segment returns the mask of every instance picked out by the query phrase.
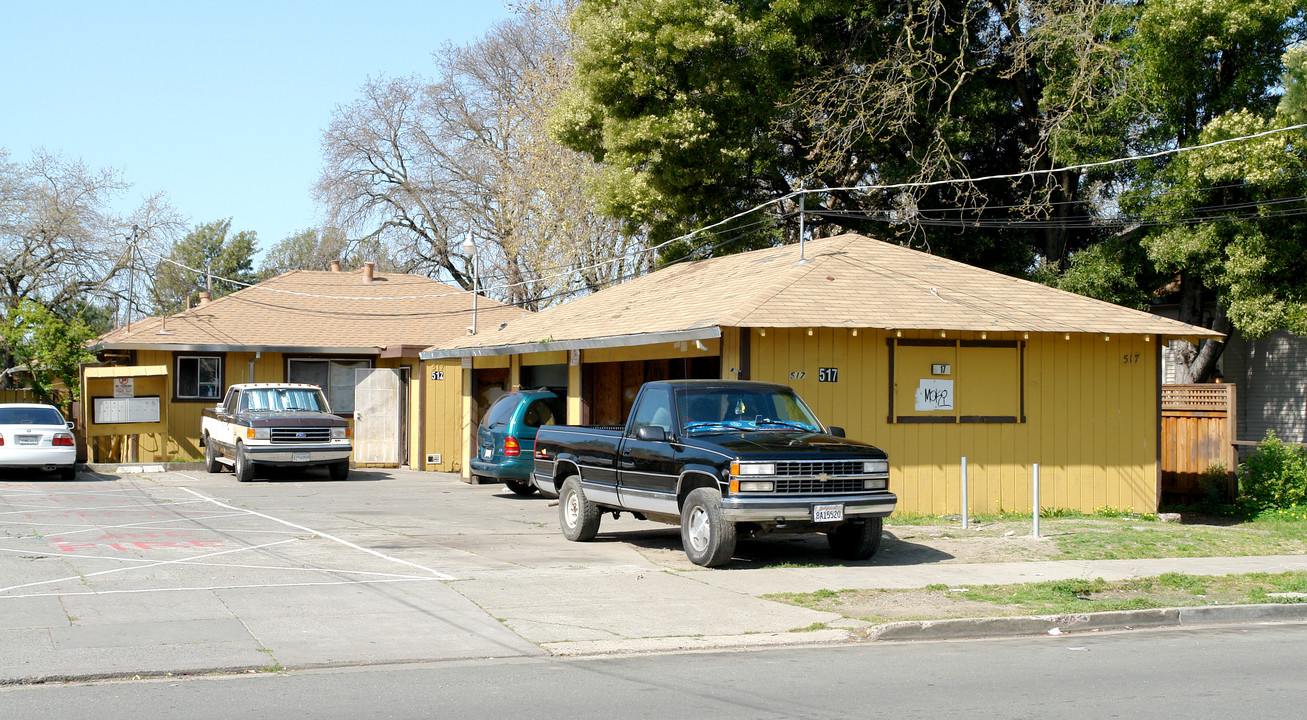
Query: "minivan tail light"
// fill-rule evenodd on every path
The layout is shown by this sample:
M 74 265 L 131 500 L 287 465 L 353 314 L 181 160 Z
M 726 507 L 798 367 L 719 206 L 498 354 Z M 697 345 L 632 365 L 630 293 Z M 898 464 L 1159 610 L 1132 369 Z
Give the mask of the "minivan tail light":
M 517 439 L 512 436 L 507 436 L 504 441 L 504 455 L 508 457 L 516 457 L 520 455 L 520 445 Z
M 72 435 L 67 433 L 59 433 L 54 436 L 52 443 L 55 446 L 66 446 L 70 447 L 74 446 L 74 440 Z

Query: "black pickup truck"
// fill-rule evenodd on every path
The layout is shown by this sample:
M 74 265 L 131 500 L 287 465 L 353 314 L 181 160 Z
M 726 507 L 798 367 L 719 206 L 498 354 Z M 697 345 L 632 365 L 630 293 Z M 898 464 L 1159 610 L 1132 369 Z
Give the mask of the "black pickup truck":
M 685 554 L 696 564 L 713 568 L 731 561 L 738 535 L 825 532 L 834 555 L 846 559 L 869 559 L 879 547 L 884 517 L 893 512 L 898 498 L 888 491 L 888 459 L 882 449 L 844 438 L 842 428 L 823 426 L 793 390 L 785 386 L 756 382 L 716 380 L 685 380 L 647 383 L 641 389 L 625 426 L 542 426 L 536 438 L 532 482 L 544 492 L 559 495 L 560 526 L 566 539 L 583 542 L 596 536 L 603 513 L 631 512 L 634 517 L 680 525 Z

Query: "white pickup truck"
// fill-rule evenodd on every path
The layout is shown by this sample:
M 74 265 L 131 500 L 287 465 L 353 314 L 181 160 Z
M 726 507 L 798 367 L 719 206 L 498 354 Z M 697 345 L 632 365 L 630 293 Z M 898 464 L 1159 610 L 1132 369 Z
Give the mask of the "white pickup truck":
M 221 405 L 203 409 L 202 416 L 201 442 L 205 449 L 205 470 L 211 473 L 220 472 L 223 465 L 231 465 L 239 482 L 247 482 L 253 478 L 256 466 L 285 467 L 327 466 L 332 480 L 344 480 L 349 474 L 349 459 L 352 449 L 348 421 L 332 413 L 320 388 L 314 385 L 290 383 L 250 383 L 231 385 Z

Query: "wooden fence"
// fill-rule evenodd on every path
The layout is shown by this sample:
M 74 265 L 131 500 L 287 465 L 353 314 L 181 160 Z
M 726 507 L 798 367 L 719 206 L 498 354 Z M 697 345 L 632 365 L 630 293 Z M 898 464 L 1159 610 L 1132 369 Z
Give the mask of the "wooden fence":
M 1217 494 L 1231 499 L 1237 493 L 1236 476 L 1238 457 L 1234 442 L 1236 438 L 1236 387 L 1231 384 L 1180 384 L 1162 386 L 1160 455 L 1161 467 L 1161 489 L 1163 501 L 1197 500 L 1206 495 Z
M 0 403 L 31 403 L 40 402 L 34 393 L 26 389 L 0 389 Z

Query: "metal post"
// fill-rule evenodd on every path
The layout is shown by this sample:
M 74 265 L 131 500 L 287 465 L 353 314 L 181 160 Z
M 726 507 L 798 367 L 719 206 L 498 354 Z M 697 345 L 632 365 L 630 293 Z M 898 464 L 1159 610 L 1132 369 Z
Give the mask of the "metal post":
M 1040 537 L 1040 499 L 1039 476 L 1039 464 L 1035 463 L 1033 467 L 1033 535 L 1036 539 Z
M 805 204 L 806 194 L 801 186 L 800 191 L 799 226 L 800 262 L 806 261 L 805 254 Z
M 473 304 L 472 327 L 472 334 L 475 335 L 477 331 L 477 308 L 479 284 L 479 253 L 473 253 Z
M 961 461 L 961 526 L 963 530 L 968 529 L 969 522 L 968 515 L 968 473 L 967 460 L 966 456 L 962 456 Z

